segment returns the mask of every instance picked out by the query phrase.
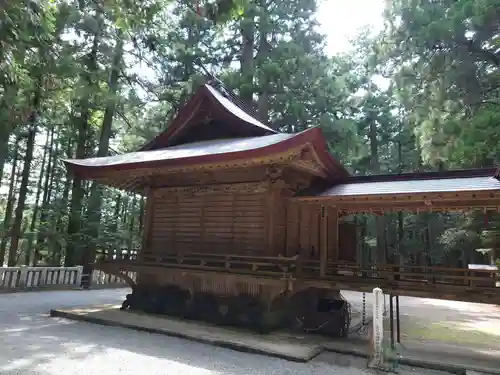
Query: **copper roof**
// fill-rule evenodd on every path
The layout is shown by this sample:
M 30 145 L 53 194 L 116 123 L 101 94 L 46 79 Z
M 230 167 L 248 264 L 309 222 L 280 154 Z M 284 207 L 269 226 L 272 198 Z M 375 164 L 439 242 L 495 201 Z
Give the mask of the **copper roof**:
M 247 137 L 264 136 L 277 133 L 278 132 L 255 118 L 243 108 L 234 103 L 213 87 L 205 83 L 196 91 L 180 109 L 173 121 L 169 124 L 168 128 L 142 147 L 139 151 L 155 150 L 175 145 L 177 138 L 182 134 L 197 126 L 207 118 L 216 119 L 220 121 L 226 120 L 230 123 L 233 130 L 240 137 Z
M 114 156 L 79 159 L 63 160 L 68 168 L 84 178 L 104 178 L 109 171 L 121 171 L 137 169 L 183 167 L 191 165 L 205 165 L 215 163 L 230 163 L 239 160 L 253 159 L 286 153 L 291 150 L 297 150 L 311 147 L 319 159 L 321 165 L 330 176 L 345 177 L 349 174 L 329 153 L 322 132 L 319 128 L 312 128 L 302 132 L 293 134 L 281 133 L 266 136 L 246 138 L 214 140 L 189 143 L 157 150 L 141 151 Z
M 248 123 L 261 128 L 272 133 L 276 133 L 276 131 L 253 117 L 246 112 L 231 101 L 225 97 L 214 88 L 206 83 L 204 86 L 223 107 L 233 115 Z
M 332 187 L 317 195 L 319 197 L 350 196 L 373 195 L 388 195 L 403 194 L 426 193 L 466 192 L 493 190 L 500 190 L 500 181 L 493 177 L 463 177 L 461 178 L 443 178 L 435 179 L 388 181 L 362 182 L 343 183 Z
M 279 133 L 277 134 L 259 137 L 232 139 L 222 139 L 198 142 L 174 146 L 158 150 L 132 152 L 120 155 L 79 159 L 63 160 L 69 164 L 82 166 L 95 167 L 126 165 L 133 166 L 151 162 L 175 160 L 190 158 L 197 158 L 212 155 L 222 155 L 228 153 L 234 153 L 248 151 L 268 147 L 294 137 L 298 134 Z
M 333 198 L 337 197 L 342 198 L 362 196 L 375 196 L 379 197 L 391 195 L 413 194 L 487 191 L 500 190 L 500 182 L 495 175 L 495 168 L 483 168 L 481 169 L 457 170 L 433 172 L 417 172 L 397 174 L 350 176 L 327 186 L 323 183 L 319 183 L 298 193 L 297 198 L 304 199 Z

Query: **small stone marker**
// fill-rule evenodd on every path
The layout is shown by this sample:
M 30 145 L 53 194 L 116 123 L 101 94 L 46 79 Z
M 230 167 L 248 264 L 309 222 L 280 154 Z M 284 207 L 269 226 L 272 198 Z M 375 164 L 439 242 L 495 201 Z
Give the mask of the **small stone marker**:
M 374 300 L 373 313 L 373 323 L 372 346 L 372 355 L 371 359 L 369 363 L 369 367 L 380 369 L 385 369 L 384 362 L 383 337 L 383 323 L 384 301 L 383 291 L 379 288 L 375 288 L 373 291 Z

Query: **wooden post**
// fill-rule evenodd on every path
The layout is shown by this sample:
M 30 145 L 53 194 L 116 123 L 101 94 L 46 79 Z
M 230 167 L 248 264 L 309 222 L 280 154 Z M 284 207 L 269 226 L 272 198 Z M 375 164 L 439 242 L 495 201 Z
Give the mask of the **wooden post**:
M 328 256 L 328 260 L 332 262 L 338 262 L 339 258 L 339 218 L 338 211 L 337 207 L 330 207 L 328 211 L 328 228 L 329 234 L 328 249 L 329 247 Z
M 275 223 L 275 214 L 276 192 L 273 188 L 273 185 L 270 183 L 269 191 L 267 201 L 267 226 L 266 224 L 267 230 L 267 237 L 266 241 L 267 247 L 267 256 L 275 256 L 274 251 Z
M 326 272 L 328 259 L 328 216 L 326 207 L 322 205 L 321 210 L 321 233 L 320 256 L 320 277 L 326 276 Z
M 153 218 L 154 212 L 154 193 L 152 189 L 148 188 L 146 196 L 146 202 L 144 214 L 142 241 L 142 248 L 138 250 L 137 259 L 141 260 L 145 250 L 151 245 L 150 242 L 151 226 Z
M 20 268 L 19 277 L 19 281 L 17 285 L 16 286 L 20 288 L 25 288 L 29 286 L 28 283 L 28 274 L 29 268 L 26 266 L 21 266 Z
M 83 266 L 76 266 L 77 270 L 75 280 L 75 284 L 79 287 L 81 286 L 81 282 L 83 270 Z

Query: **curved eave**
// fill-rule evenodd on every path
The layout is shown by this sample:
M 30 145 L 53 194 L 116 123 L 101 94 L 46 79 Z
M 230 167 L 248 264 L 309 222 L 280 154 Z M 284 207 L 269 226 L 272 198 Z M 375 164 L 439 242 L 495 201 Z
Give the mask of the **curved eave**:
M 155 169 L 186 168 L 198 165 L 228 163 L 234 163 L 237 161 L 266 158 L 273 155 L 286 153 L 309 144 L 312 145 L 321 162 L 332 177 L 343 175 L 347 176 L 348 172 L 337 162 L 333 159 L 329 153 L 320 128 L 312 128 L 303 132 L 291 135 L 287 138 L 262 147 L 248 149 L 241 151 L 218 153 L 198 156 L 146 161 L 105 164 L 106 160 L 100 158 L 88 159 L 76 159 L 63 161 L 69 170 L 78 176 L 84 179 L 108 179 L 110 174 L 120 173 L 122 179 L 128 171 L 146 170 Z M 260 141 L 265 137 L 257 137 Z M 155 152 L 153 151 L 143 151 L 146 152 Z
M 248 114 L 228 99 L 222 95 L 215 89 L 206 83 L 203 87 L 204 90 L 208 91 L 210 100 L 215 104 L 227 115 L 237 118 L 243 122 L 255 128 L 261 129 L 263 135 L 266 134 L 274 134 L 278 133 L 277 131 L 264 124 L 257 119 Z
M 319 163 L 324 167 L 327 172 L 328 178 L 330 180 L 342 180 L 348 177 L 350 174 L 345 168 L 338 160 L 333 157 L 329 150 L 326 140 L 322 131 L 320 127 L 315 127 L 305 131 L 314 132 L 313 143 L 314 150 L 318 159 Z
M 248 114 L 208 84 L 205 84 L 199 88 L 180 110 L 167 129 L 152 140 L 140 148 L 139 151 L 144 151 L 151 150 L 163 147 L 187 129 L 194 119 L 202 117 L 208 113 L 218 114 L 218 117 L 227 118 L 236 122 L 241 126 L 252 130 L 252 134 L 261 136 L 278 133 L 277 131 L 262 123 Z
M 170 124 L 167 129 L 158 135 L 152 140 L 141 147 L 138 151 L 146 151 L 154 149 L 160 145 L 164 144 L 192 119 L 198 113 L 205 98 L 205 93 L 200 89 L 183 105 L 172 122 Z

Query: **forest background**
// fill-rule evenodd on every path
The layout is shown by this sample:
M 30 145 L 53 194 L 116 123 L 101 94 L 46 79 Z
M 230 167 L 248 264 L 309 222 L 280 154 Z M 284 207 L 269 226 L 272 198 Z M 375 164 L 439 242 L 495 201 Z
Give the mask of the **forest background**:
M 144 198 L 79 180 L 68 174 L 60 160 L 67 158 L 113 155 L 133 150 L 165 129 L 173 115 L 209 71 L 245 101 L 254 103 L 260 116 L 281 131 L 294 132 L 321 125 L 334 155 L 354 174 L 396 173 L 496 166 L 500 152 L 500 0 L 378 0 L 382 11 L 378 28 L 362 28 L 348 44 L 344 35 L 322 35 L 337 19 L 348 25 L 350 20 L 330 0 L 319 9 L 327 9 L 333 14 L 319 14 L 317 0 L 223 0 L 216 3 L 182 0 L 2 0 L 0 10 L 0 262 L 10 265 L 27 264 L 74 265 L 102 250 L 119 252 L 140 247 Z M 496 214 L 480 212 L 456 213 L 403 213 L 386 214 L 380 227 L 369 214 L 355 219 L 362 225 L 362 243 L 369 260 L 380 256 L 380 247 L 387 262 L 400 252 L 405 263 L 456 266 L 488 262 L 485 249 L 495 248 L 500 231 L 500 220 Z M 339 43 L 350 48 L 331 49 Z

